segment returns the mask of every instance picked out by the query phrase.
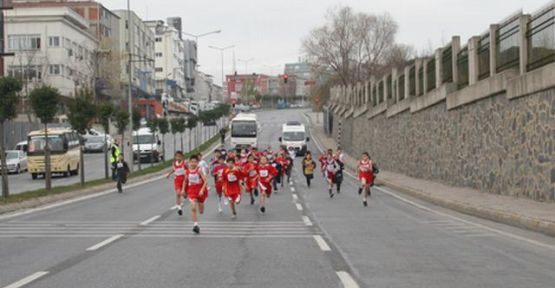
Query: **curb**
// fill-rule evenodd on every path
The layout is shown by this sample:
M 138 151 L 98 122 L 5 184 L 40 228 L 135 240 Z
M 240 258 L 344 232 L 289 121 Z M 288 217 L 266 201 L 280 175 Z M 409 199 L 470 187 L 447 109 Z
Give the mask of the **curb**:
M 465 214 L 500 223 L 544 234 L 550 236 L 555 237 L 555 222 L 536 218 L 528 217 L 514 213 L 493 209 L 489 209 L 480 207 L 476 207 L 457 201 L 451 201 L 436 197 L 431 196 L 428 194 L 412 189 L 398 185 L 392 182 L 378 178 L 375 182 L 394 189 L 402 193 L 416 198 L 435 205 Z M 345 163 L 347 168 L 354 171 L 352 163 Z M 312 118 L 305 113 L 305 115 L 312 125 Z M 321 142 L 320 137 L 311 134 L 313 138 L 317 138 Z

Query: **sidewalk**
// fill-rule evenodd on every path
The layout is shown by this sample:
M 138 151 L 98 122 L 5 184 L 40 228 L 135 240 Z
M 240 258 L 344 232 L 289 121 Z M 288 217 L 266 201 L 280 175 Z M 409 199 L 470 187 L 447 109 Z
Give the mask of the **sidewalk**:
M 400 174 L 381 170 L 377 182 L 381 184 L 425 201 L 453 210 L 463 213 L 506 224 L 523 228 L 553 236 L 555 236 L 555 203 L 546 203 L 525 199 L 485 193 L 473 189 L 456 187 L 425 180 L 410 177 Z M 337 147 L 335 140 L 324 133 L 322 124 L 316 124 L 316 113 L 309 112 L 305 114 L 311 123 L 312 136 L 325 147 Z M 356 168 L 356 160 L 350 155 L 345 154 L 346 167 L 353 172 Z M 318 123 L 322 123 L 321 112 L 320 117 Z

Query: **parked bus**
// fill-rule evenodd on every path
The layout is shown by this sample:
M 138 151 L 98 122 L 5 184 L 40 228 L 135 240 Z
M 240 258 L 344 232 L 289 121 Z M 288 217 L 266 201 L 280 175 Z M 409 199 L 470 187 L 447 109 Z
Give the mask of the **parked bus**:
M 236 117 L 231 120 L 231 146 L 237 148 L 244 148 L 250 146 L 257 147 L 258 143 L 257 139 L 258 133 L 258 124 L 256 114 L 239 113 Z
M 78 174 L 80 165 L 79 151 L 80 147 L 79 142 L 79 135 L 75 132 L 66 128 L 50 128 L 48 131 L 48 142 L 50 150 L 51 160 L 51 173 L 54 174 L 58 173 L 63 174 L 67 177 Z M 41 130 L 33 131 L 28 134 L 28 170 L 34 180 L 40 176 L 45 176 L 45 147 L 46 143 L 45 130 Z

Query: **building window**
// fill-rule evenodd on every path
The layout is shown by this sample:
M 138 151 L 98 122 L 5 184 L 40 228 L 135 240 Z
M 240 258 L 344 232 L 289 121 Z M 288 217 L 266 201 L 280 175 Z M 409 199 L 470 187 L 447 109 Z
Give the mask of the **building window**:
M 163 72 L 163 68 L 161 67 L 156 67 L 155 70 L 155 72 Z
M 162 42 L 162 38 L 160 37 L 156 37 L 155 40 L 155 42 Z
M 52 36 L 50 37 L 49 38 L 49 47 L 59 47 L 60 45 L 60 37 L 58 36 Z
M 163 53 L 159 52 L 158 52 L 154 54 L 156 55 L 154 56 L 159 57 L 163 57 Z
M 55 64 L 53 65 L 49 65 L 49 74 L 52 75 L 63 75 L 63 65 Z
M 17 79 L 28 80 L 32 80 L 36 79 L 38 80 L 42 79 L 42 67 L 40 66 L 36 66 L 32 65 L 24 67 L 20 66 L 9 66 L 8 69 L 8 75 Z
M 15 51 L 36 50 L 40 50 L 41 46 L 41 40 L 40 35 L 8 35 L 8 49 L 11 51 Z
M 128 29 L 129 25 L 129 24 L 128 20 L 125 20 L 125 29 Z

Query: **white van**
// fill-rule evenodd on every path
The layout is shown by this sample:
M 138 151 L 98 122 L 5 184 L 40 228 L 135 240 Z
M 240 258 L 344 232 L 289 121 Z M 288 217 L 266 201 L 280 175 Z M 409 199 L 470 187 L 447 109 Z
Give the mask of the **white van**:
M 307 143 L 311 140 L 307 137 L 307 133 L 304 125 L 299 123 L 287 123 L 282 125 L 282 130 L 281 137 L 279 137 L 279 140 L 283 146 L 285 146 L 287 150 L 294 150 L 297 156 L 304 156 L 307 151 Z
M 159 162 L 160 160 L 164 161 L 164 156 L 162 152 L 161 141 L 160 141 L 158 133 L 152 133 L 150 128 L 141 128 L 133 133 L 133 148 L 134 160 L 138 160 L 142 162 L 151 162 L 151 158 L 154 157 L 154 162 Z
M 231 120 L 231 146 L 235 148 L 245 148 L 249 146 L 257 147 L 258 143 L 257 139 L 259 126 L 257 120 L 256 114 L 244 113 L 239 113 L 236 117 Z

